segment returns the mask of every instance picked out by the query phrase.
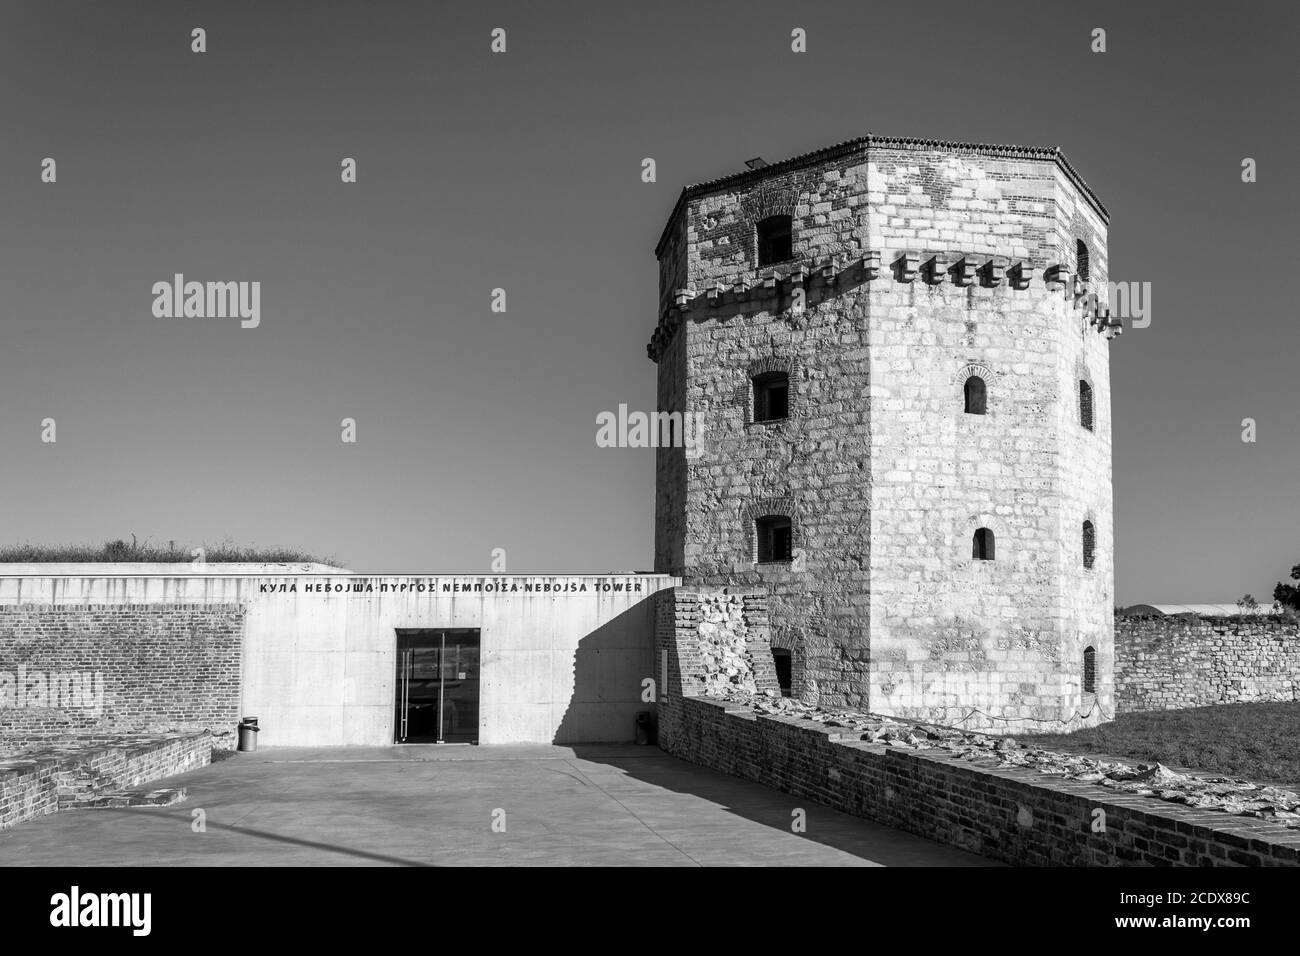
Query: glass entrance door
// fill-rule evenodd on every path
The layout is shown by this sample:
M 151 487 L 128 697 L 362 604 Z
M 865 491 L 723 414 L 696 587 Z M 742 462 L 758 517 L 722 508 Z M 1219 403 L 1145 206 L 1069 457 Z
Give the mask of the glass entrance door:
M 399 630 L 397 638 L 395 741 L 399 743 L 477 743 L 479 715 L 479 631 L 475 629 L 441 629 L 437 630 Z

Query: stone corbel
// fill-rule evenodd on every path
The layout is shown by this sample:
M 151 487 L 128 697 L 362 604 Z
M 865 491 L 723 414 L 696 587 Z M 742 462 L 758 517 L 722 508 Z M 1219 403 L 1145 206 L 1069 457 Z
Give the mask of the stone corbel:
M 1049 289 L 1056 290 L 1069 290 L 1071 275 L 1070 267 L 1065 264 L 1057 264 L 1048 267 L 1044 274 L 1044 279 Z
M 952 266 L 952 275 L 954 284 L 961 287 L 971 286 L 977 278 L 977 264 L 970 256 L 964 256 Z
M 866 252 L 861 259 L 861 266 L 863 271 L 864 279 L 868 281 L 878 278 L 881 270 L 881 256 L 879 252 Z
M 1027 262 L 1021 261 L 1012 266 L 1008 273 L 1010 283 L 1014 289 L 1023 290 L 1029 287 L 1033 277 L 1034 267 Z
M 692 301 L 695 297 L 694 291 L 689 289 L 679 289 L 674 291 L 674 299 L 676 307 L 683 312 L 690 310 Z
M 786 276 L 784 281 L 788 283 L 791 289 L 805 285 L 810 275 L 808 267 L 800 265 L 793 268 L 793 270 Z
M 995 288 L 1000 286 L 1004 280 L 1006 269 L 1005 264 L 995 260 L 989 260 L 981 269 L 982 284 L 986 287 Z
M 939 255 L 934 255 L 927 260 L 922 269 L 922 273 L 926 282 L 932 285 L 942 284 L 946 277 L 945 273 L 947 265 L 943 257 Z
M 917 274 L 919 263 L 919 253 L 907 252 L 900 255 L 895 262 L 898 280 L 905 283 L 913 282 Z

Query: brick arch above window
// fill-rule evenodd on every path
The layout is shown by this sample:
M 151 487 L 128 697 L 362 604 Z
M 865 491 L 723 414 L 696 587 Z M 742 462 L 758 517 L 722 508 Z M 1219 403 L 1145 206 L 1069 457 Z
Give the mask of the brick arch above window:
M 771 355 L 754 359 L 748 365 L 746 369 L 748 377 L 752 378 L 760 374 L 772 372 L 785 372 L 793 377 L 796 366 L 796 360 L 786 356 Z
M 793 217 L 798 195 L 793 187 L 784 187 L 759 186 L 740 200 L 741 212 L 752 225 L 772 216 L 781 215 Z
M 777 497 L 754 499 L 744 505 L 743 514 L 750 519 L 769 515 L 781 515 L 797 520 L 797 509 L 794 497 Z
M 968 363 L 955 374 L 952 380 L 953 384 L 961 388 L 970 377 L 981 377 L 987 384 L 991 384 L 995 375 L 991 368 L 982 363 Z

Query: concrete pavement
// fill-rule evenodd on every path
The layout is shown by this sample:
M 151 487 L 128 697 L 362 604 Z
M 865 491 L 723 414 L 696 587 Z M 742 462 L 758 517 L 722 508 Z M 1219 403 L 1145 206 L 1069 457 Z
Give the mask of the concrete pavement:
M 0 833 L 0 865 L 136 866 L 141 865 L 259 866 L 264 865 L 706 865 L 979 866 L 990 861 L 904 832 L 834 811 L 753 783 L 713 772 L 645 747 L 408 746 L 380 748 L 279 748 L 235 756 L 150 786 L 187 786 L 189 799 L 172 807 L 63 811 Z M 794 809 L 806 811 L 806 832 L 790 832 Z M 207 832 L 194 832 L 196 810 L 201 810 Z

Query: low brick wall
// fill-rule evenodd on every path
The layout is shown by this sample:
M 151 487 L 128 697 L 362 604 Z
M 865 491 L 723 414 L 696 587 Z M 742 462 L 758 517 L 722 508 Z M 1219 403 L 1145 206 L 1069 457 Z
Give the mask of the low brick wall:
M 29 819 L 75 806 L 87 799 L 106 791 L 129 788 L 204 766 L 210 762 L 213 745 L 212 735 L 205 732 L 171 735 L 159 738 L 126 739 L 113 741 L 69 741 L 0 761 L 0 831 Z
M 109 735 L 211 731 L 219 748 L 233 749 L 239 708 L 244 606 L 237 604 L 108 604 L 100 605 L 0 605 L 0 754 L 43 740 Z
M 1115 692 L 1117 713 L 1188 708 L 1219 704 L 1300 699 L 1300 622 L 1276 616 L 1250 616 L 1218 618 L 1179 615 L 1155 617 L 1117 617 L 1115 631 Z
M 902 749 L 862 740 L 861 734 L 797 716 L 757 714 L 750 708 L 700 696 L 703 679 L 699 654 L 701 592 L 678 589 L 658 595 L 656 640 L 667 671 L 658 700 L 658 743 L 665 752 L 713 769 L 766 784 L 803 799 L 874 820 L 995 859 L 1021 865 L 1300 865 L 1300 831 L 1255 818 L 1192 808 L 1017 768 L 1004 768 L 939 751 Z M 757 662 L 771 654 L 758 645 L 764 632 L 761 595 L 747 594 L 744 599 L 753 659 Z
M 1149 798 L 1120 795 L 1093 785 L 1049 778 L 1032 771 L 983 767 L 957 756 L 902 750 L 841 736 L 821 723 L 790 717 L 767 716 L 718 701 L 670 694 L 660 700 L 659 743 L 668 753 L 723 772 L 763 783 L 798 797 L 899 828 L 994 859 L 1020 865 L 1300 865 L 1300 832 L 1250 818 L 1182 807 Z M 1105 831 L 1094 833 L 1099 811 L 1104 813 Z

